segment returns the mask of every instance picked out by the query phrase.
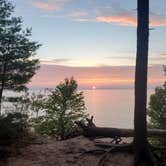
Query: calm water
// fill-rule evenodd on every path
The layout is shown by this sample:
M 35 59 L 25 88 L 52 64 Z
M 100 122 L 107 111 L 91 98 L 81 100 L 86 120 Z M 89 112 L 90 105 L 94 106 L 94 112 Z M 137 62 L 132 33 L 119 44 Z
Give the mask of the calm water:
M 119 90 L 115 89 L 117 90 L 85 90 L 84 93 L 87 110 L 91 115 L 94 115 L 94 120 L 96 124 L 96 125 L 103 126 L 113 127 L 128 128 L 133 128 L 134 105 L 134 92 L 135 91 L 126 89 L 127 90 Z M 153 92 L 154 94 L 154 90 L 148 90 L 148 99 L 149 101 L 149 97 Z
M 134 107 L 134 90 L 126 89 L 103 90 L 99 90 L 95 89 L 97 90 L 83 90 L 84 94 L 87 111 L 89 114 L 94 116 L 94 120 L 96 125 L 101 126 L 113 127 L 126 128 L 133 128 Z M 148 100 L 149 102 L 149 97 L 153 92 L 154 94 L 154 90 L 148 90 Z M 5 95 L 7 96 L 16 95 L 14 92 L 13 94 L 10 92 L 6 92 Z M 32 90 L 33 92 L 37 93 L 40 91 L 38 90 Z

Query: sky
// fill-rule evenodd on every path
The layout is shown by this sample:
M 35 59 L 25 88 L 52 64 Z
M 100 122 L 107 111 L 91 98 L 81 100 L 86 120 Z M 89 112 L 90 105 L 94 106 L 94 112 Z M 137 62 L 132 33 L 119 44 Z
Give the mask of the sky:
M 55 86 L 66 77 L 74 76 L 81 87 L 86 87 L 88 88 L 94 86 L 102 88 L 115 88 L 132 87 L 134 82 L 134 71 L 136 51 L 136 27 L 137 23 L 136 19 L 137 11 L 137 0 L 53 0 L 12 0 L 16 7 L 15 10 L 15 15 L 22 16 L 24 23 L 24 27 L 32 27 L 32 40 L 37 41 L 43 45 L 37 52 L 36 57 L 40 59 L 41 63 L 41 67 L 34 78 L 32 80 L 30 86 L 39 87 L 50 87 Z M 149 86 L 156 86 L 162 84 L 165 80 L 163 72 L 162 65 L 166 64 L 166 12 L 165 8 L 166 4 L 166 0 L 150 0 L 150 25 L 149 62 Z

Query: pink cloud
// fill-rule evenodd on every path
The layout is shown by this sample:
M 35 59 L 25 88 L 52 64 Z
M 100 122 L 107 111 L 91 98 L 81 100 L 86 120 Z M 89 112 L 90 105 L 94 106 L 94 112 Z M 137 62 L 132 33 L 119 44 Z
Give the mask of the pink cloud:
M 166 26 L 166 18 L 163 17 L 156 13 L 152 12 L 150 12 L 150 18 L 151 16 L 150 25 L 153 26 Z
M 124 13 L 116 15 L 110 16 L 101 16 L 96 18 L 97 22 L 101 22 L 112 23 L 123 25 L 132 26 L 136 26 L 137 24 L 137 19 L 135 15 L 129 13 L 127 14 L 122 14 Z M 157 26 L 166 26 L 166 18 L 162 17 L 159 15 L 154 13 L 150 13 L 150 26 L 156 27 Z
M 160 53 L 160 57 L 162 57 L 166 58 L 166 53 L 162 53 L 161 55 Z
M 32 5 L 34 7 L 40 9 L 52 11 L 53 10 L 60 10 L 61 8 L 58 4 L 57 6 L 55 5 L 44 2 L 37 1 L 39 2 L 33 2 Z
M 120 16 L 106 16 L 98 17 L 95 19 L 99 22 L 114 23 L 122 25 L 127 25 L 136 26 L 136 20 L 135 16 L 130 15 L 132 16 L 127 15 L 129 16 L 125 15 L 127 16 L 118 15 Z

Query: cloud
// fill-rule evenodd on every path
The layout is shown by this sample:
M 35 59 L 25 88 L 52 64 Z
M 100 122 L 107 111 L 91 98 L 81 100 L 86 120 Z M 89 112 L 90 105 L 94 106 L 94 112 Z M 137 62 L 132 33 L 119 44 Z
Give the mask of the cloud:
M 88 15 L 88 13 L 84 11 L 75 11 L 77 12 L 72 12 L 68 14 L 69 17 L 78 18 L 83 17 Z
M 70 61 L 70 59 L 64 58 L 59 58 L 55 59 L 42 59 L 40 60 L 41 64 L 62 64 Z
M 71 0 L 31 0 L 31 5 L 35 8 L 46 11 L 56 11 L 56 13 L 54 12 L 45 13 L 46 17 L 55 18 L 68 18 L 74 21 L 83 22 L 101 22 L 115 24 L 123 26 L 134 26 L 134 28 L 137 24 L 137 18 L 136 14 L 137 14 L 136 10 L 131 10 L 123 8 L 120 5 L 109 2 L 108 5 L 106 2 L 96 1 L 89 3 L 89 6 L 85 5 L 86 1 L 81 1 L 83 2 Z M 150 26 L 154 27 L 161 26 L 166 26 L 166 18 L 154 12 L 150 12 Z
M 156 26 L 166 26 L 166 18 L 154 12 L 150 12 L 150 18 L 151 16 L 150 25 L 155 27 Z
M 98 88 L 130 88 L 134 86 L 134 79 L 135 67 L 133 66 L 112 66 L 90 67 L 75 67 L 52 65 L 41 65 L 41 68 L 33 78 L 31 84 L 28 86 L 35 87 L 54 87 L 66 77 L 69 77 L 74 76 L 74 77 L 78 82 L 79 87 L 84 88 L 90 88 L 95 85 Z M 149 87 L 155 87 L 162 84 L 165 80 L 164 72 L 163 71 L 163 67 L 160 65 L 151 65 L 149 68 L 148 76 L 149 80 Z
M 43 1 L 39 0 L 37 1 L 31 1 L 31 5 L 35 8 L 47 11 L 58 11 L 63 9 L 65 4 L 66 3 L 70 0 L 47 0 Z
M 113 23 L 121 25 L 125 25 L 136 26 L 136 18 L 132 16 L 103 16 L 99 17 L 96 17 L 96 21 L 98 22 Z
M 155 61 L 160 61 L 162 65 L 163 62 L 163 64 L 166 63 L 166 55 L 165 54 L 161 54 L 157 56 L 150 56 L 149 59 Z
M 149 55 L 149 59 L 148 57 L 149 61 L 149 64 L 161 64 L 161 65 L 166 63 L 166 54 L 162 53 L 164 54 L 156 55 L 155 56 L 153 55 L 154 56 Z M 135 62 L 136 58 L 136 54 L 135 56 L 114 56 L 110 57 L 112 56 L 108 57 L 105 57 L 105 59 L 107 59 L 111 60 L 112 58 L 112 60 L 125 61 L 125 60 Z
M 53 13 L 49 13 L 42 16 L 42 17 L 47 18 L 52 18 L 56 19 L 54 18 L 61 19 L 68 18 L 72 20 L 73 21 L 83 22 L 88 21 L 88 22 L 90 21 L 88 12 L 84 11 L 70 11 L 72 12 L 64 13 L 59 13 L 61 14 L 55 13 L 57 14 Z M 94 19 L 93 21 L 95 21 Z
M 112 8 L 112 10 L 105 9 L 105 11 L 102 10 L 98 16 L 97 15 L 96 20 L 97 22 L 101 22 L 112 23 L 122 25 L 129 25 L 136 26 L 136 12 L 130 11 L 119 7 L 116 9 L 117 8 Z
M 33 1 L 32 6 L 39 9 L 51 11 L 54 10 L 59 10 L 62 8 L 59 6 L 53 5 L 46 2 L 42 2 L 38 1 L 39 2 L 34 2 Z
M 160 57 L 166 58 L 166 53 L 162 53 L 161 52 Z
M 66 16 L 71 18 L 72 20 L 77 21 L 84 22 L 82 21 L 91 22 L 102 22 L 115 24 L 123 26 L 137 26 L 137 14 L 136 10 L 128 10 L 116 5 L 115 6 L 113 5 L 114 6 L 104 7 L 96 7 L 95 9 L 73 12 L 70 13 L 66 15 Z M 150 26 L 154 27 L 161 26 L 166 26 L 166 18 L 154 12 L 150 12 Z
M 134 59 L 136 57 L 130 56 L 111 56 L 109 57 L 105 57 L 105 59 L 119 59 L 117 60 L 122 59 L 122 60 L 125 59 Z
M 96 21 L 99 22 L 111 23 L 120 25 L 129 26 L 136 26 L 137 24 L 137 19 L 135 14 L 133 14 L 133 12 L 126 11 L 125 14 L 123 11 L 121 14 L 121 12 L 114 15 L 106 16 L 100 16 L 96 17 Z M 154 27 L 161 26 L 166 26 L 166 18 L 161 16 L 160 15 L 153 12 L 150 12 L 150 26 Z
M 76 67 L 80 66 L 83 67 L 94 66 L 101 67 L 102 66 L 106 67 L 111 65 L 112 66 L 117 66 L 117 65 L 121 66 L 126 64 L 132 66 L 136 65 L 135 64 L 136 57 L 136 53 L 133 53 L 133 54 L 122 56 L 123 55 L 117 56 L 110 56 L 99 58 L 94 60 L 93 58 L 89 58 L 88 60 L 85 58 L 79 59 L 65 58 L 46 58 L 40 59 L 41 64 L 56 65 L 64 65 L 70 67 L 74 66 Z M 151 65 L 155 64 L 164 65 L 166 62 L 166 56 L 163 52 L 163 54 L 149 55 L 149 64 Z

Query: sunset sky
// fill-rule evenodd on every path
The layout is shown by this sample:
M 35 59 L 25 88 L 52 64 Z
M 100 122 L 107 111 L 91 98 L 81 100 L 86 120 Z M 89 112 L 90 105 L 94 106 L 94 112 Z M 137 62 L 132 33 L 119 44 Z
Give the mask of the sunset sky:
M 36 57 L 41 60 L 41 68 L 32 81 L 31 86 L 38 87 L 52 87 L 54 86 L 65 77 L 69 77 L 73 75 L 80 85 L 82 87 L 86 87 L 88 88 L 94 86 L 105 88 L 117 88 L 132 87 L 134 80 L 134 70 L 136 50 L 136 4 L 137 0 L 55 0 L 15 0 L 13 1 L 16 6 L 15 12 L 17 16 L 22 16 L 25 27 L 32 27 L 32 39 L 40 42 L 43 46 L 38 51 Z M 160 85 L 165 79 L 161 66 L 166 63 L 166 12 L 165 8 L 166 4 L 166 0 L 150 0 L 150 23 L 151 29 L 150 33 L 149 66 L 149 85 L 152 86 Z

